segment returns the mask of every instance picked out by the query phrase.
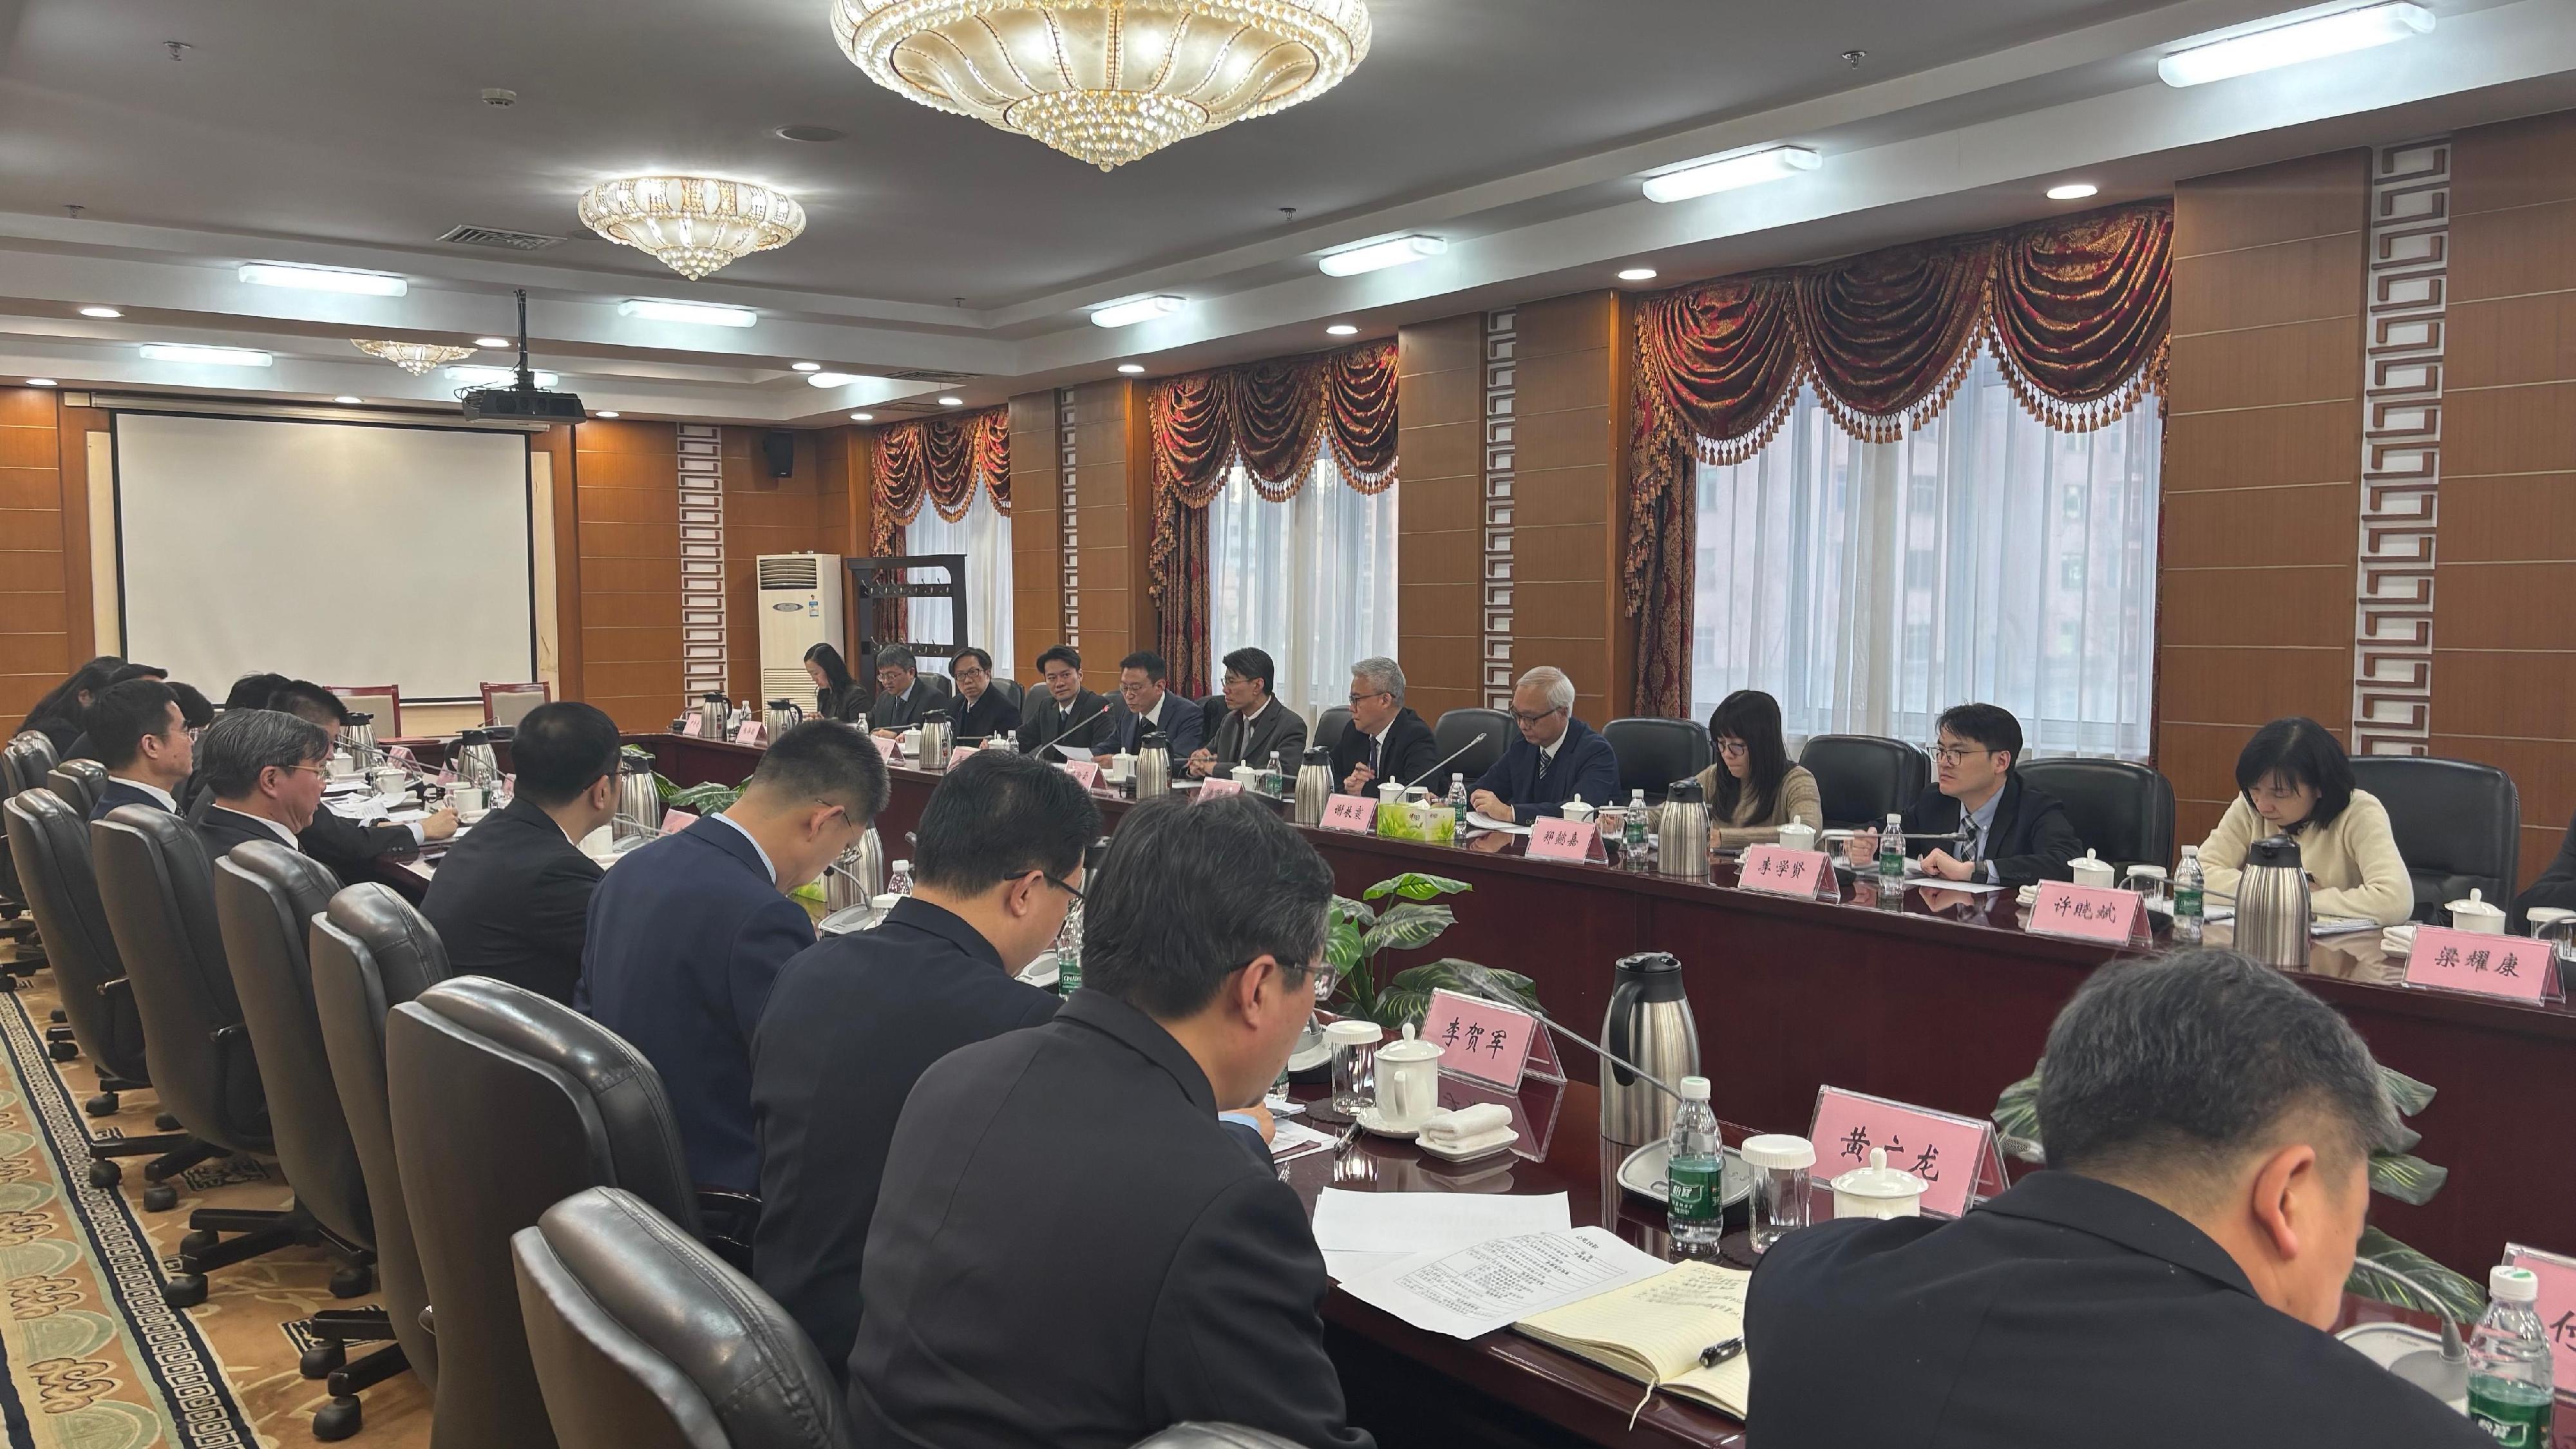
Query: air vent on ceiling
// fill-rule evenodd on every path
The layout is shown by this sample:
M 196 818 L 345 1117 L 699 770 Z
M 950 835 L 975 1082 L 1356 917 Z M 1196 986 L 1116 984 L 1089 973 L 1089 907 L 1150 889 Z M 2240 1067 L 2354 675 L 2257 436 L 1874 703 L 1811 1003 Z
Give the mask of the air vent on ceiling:
M 956 384 L 975 380 L 982 375 L 929 369 L 911 369 L 884 374 L 888 379 L 896 381 L 944 384 Z
M 437 238 L 443 242 L 527 252 L 548 248 L 564 242 L 564 237 L 469 225 L 458 225 Z

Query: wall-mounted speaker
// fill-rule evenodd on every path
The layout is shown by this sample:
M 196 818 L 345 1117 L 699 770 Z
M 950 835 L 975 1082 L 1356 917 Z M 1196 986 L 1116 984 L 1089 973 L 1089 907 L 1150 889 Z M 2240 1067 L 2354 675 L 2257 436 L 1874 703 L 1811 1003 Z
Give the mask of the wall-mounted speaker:
M 785 430 L 770 430 L 763 433 L 761 440 L 761 449 L 766 463 L 768 476 L 775 478 L 784 478 L 792 476 L 795 438 L 793 432 Z

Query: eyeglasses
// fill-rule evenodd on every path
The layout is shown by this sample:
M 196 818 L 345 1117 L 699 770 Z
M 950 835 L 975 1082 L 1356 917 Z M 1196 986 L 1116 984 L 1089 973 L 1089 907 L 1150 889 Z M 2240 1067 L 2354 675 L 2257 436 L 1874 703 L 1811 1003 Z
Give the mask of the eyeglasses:
M 1083 891 L 1067 882 L 1040 872 L 1040 879 L 1046 884 L 1064 892 L 1076 903 L 1082 902 L 1085 898 Z
M 1972 745 L 1960 746 L 1948 746 L 1935 743 L 1926 748 L 1936 761 L 1957 764 L 1978 755 L 1999 753 L 1984 747 Z
M 1353 706 L 1380 697 L 1391 697 L 1391 691 L 1380 690 L 1351 694 L 1348 698 L 1348 703 Z
M 1516 708 L 1510 712 L 1513 719 L 1523 726 L 1535 725 L 1563 711 L 1560 707 L 1534 713 L 1522 711 Z
M 1749 751 L 1749 744 L 1739 739 L 1720 739 L 1715 742 L 1715 748 L 1721 755 L 1731 758 L 1744 757 Z
M 322 777 L 327 781 L 330 773 L 326 765 L 296 764 L 297 765 L 277 767 L 290 772 L 310 771 Z

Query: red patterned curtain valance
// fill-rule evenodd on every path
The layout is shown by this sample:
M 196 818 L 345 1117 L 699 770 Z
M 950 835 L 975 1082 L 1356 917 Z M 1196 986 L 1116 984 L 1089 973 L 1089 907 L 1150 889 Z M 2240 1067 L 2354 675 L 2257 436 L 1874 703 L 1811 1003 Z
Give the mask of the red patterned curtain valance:
M 954 521 L 966 516 L 979 485 L 989 493 L 997 510 L 1007 516 L 1011 512 L 1007 408 L 998 408 L 963 417 L 942 416 L 883 427 L 876 431 L 872 494 L 873 548 L 880 557 L 894 552 L 896 531 L 917 519 L 925 498 L 943 520 Z

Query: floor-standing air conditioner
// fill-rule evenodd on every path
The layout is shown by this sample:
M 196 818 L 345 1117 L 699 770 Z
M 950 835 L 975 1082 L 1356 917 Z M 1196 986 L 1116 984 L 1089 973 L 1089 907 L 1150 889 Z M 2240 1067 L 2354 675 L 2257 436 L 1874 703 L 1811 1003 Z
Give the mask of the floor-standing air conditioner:
M 759 626 L 761 702 L 784 697 L 811 711 L 816 690 L 802 663 L 806 650 L 820 642 L 841 649 L 843 636 L 843 572 L 841 555 L 799 553 L 757 556 L 757 611 Z

